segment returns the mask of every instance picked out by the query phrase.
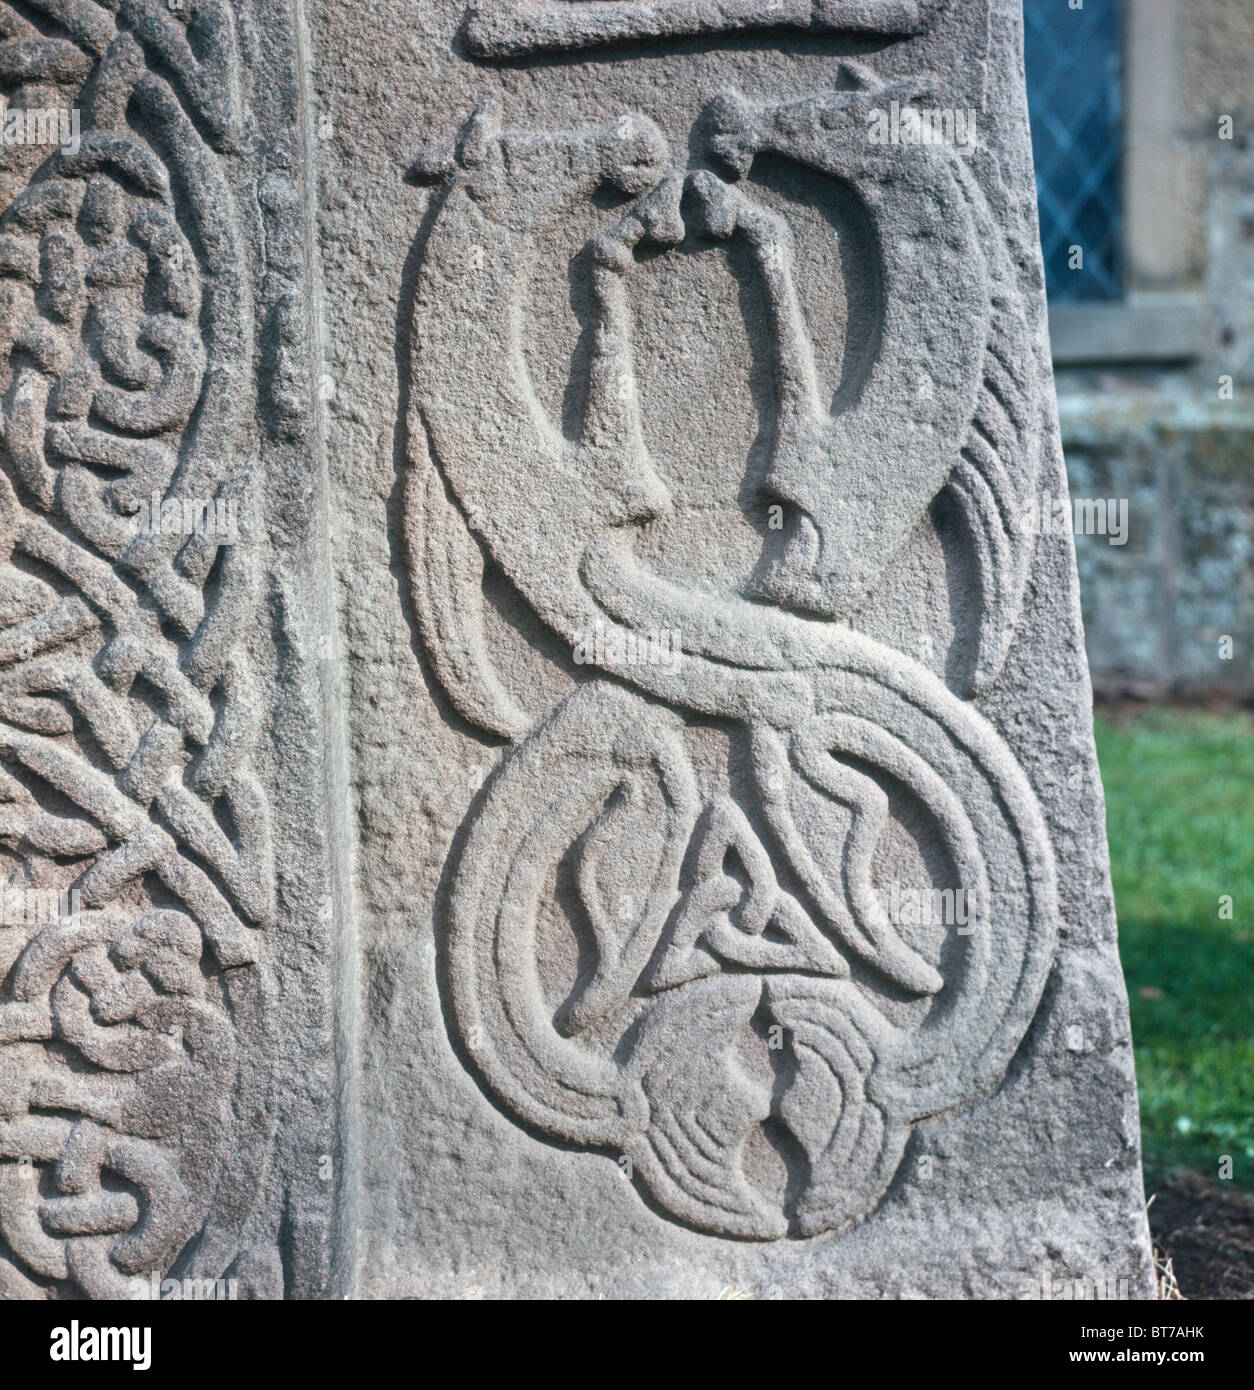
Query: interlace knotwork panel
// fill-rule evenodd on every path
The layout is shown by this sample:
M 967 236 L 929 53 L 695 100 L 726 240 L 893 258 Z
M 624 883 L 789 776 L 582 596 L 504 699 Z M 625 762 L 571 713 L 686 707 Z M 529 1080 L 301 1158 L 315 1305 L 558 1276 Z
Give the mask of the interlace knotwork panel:
M 22 905 L 0 933 L 0 1274 L 20 1292 L 80 1290 L 93 1297 L 127 1297 L 133 1281 L 177 1269 L 206 1278 L 246 1269 L 238 1228 L 265 1171 L 271 1127 L 261 1081 L 243 1057 L 237 1034 L 264 1027 L 266 987 L 260 933 L 275 917 L 270 811 L 251 759 L 265 708 L 246 648 L 259 601 L 249 491 L 253 319 L 247 261 L 224 161 L 243 137 L 239 70 L 232 7 L 217 0 L 170 7 L 164 0 L 34 0 L 0 7 L 0 76 L 21 131 L 52 112 L 53 144 L 5 144 L 7 186 L 15 192 L 0 218 L 0 829 L 5 855 L 5 906 Z

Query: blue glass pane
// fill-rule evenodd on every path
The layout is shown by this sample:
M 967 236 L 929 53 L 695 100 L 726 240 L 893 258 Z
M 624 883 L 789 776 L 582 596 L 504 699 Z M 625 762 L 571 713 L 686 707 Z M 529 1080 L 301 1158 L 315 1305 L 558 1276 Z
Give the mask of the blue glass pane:
M 1082 8 L 1071 8 L 1068 0 L 1024 0 L 1026 76 L 1048 297 L 1055 302 L 1120 298 L 1122 275 L 1122 217 L 1120 175 L 1123 138 L 1121 100 L 1122 75 L 1121 0 L 1082 0 Z M 1074 265 L 1077 246 L 1082 253 L 1082 266 Z

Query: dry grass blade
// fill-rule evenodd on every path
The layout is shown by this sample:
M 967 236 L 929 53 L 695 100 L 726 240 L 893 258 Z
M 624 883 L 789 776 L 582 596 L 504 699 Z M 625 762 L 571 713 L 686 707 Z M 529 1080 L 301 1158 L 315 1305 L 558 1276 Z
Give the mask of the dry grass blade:
M 1179 1287 L 1173 1268 L 1172 1258 L 1164 1257 L 1156 1245 L 1153 1249 L 1153 1260 L 1155 1277 L 1156 1297 L 1158 1301 L 1184 1301 L 1185 1297 Z

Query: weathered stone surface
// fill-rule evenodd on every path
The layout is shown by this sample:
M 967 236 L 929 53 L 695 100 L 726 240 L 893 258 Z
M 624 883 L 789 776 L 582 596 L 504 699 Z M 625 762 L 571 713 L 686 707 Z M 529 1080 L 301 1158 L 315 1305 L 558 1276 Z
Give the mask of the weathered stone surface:
M 106 1293 L 143 1274 L 240 1279 L 254 1295 L 709 1296 L 1030 1296 L 1070 1278 L 1141 1297 L 1151 1289 L 1127 1014 L 1115 945 L 1071 539 L 1024 528 L 1030 498 L 1065 491 L 1050 378 L 1015 5 L 869 1 L 812 6 L 495 3 L 309 7 L 296 26 L 271 5 L 37 3 L 53 39 L 12 10 L 10 67 L 82 96 L 82 146 L 14 173 L 1 232 L 8 616 L 3 694 L 14 884 L 80 890 L 82 910 L 6 937 L 0 1025 L 0 1268 L 17 1294 Z M 143 502 L 238 499 L 242 525 L 228 540 L 135 523 Z M 949 113 L 940 142 L 918 140 L 915 112 Z
M 237 1297 L 317 1296 L 328 1290 L 335 1199 L 333 1081 L 330 987 L 331 887 L 319 647 L 327 564 L 317 539 L 303 318 L 308 310 L 298 146 L 290 142 L 296 96 L 294 49 L 283 6 L 69 1 L 0 7 L 0 70 L 10 108 L 0 178 L 0 545 L 0 769 L 5 917 L 0 929 L 0 1297 L 129 1297 L 160 1276 L 233 1281 Z
M 362 1230 L 358 1266 L 362 1293 L 685 1296 L 734 1287 L 765 1295 L 1025 1295 L 1046 1279 L 1092 1277 L 1144 1296 L 1150 1285 L 1126 1007 L 1117 963 L 1070 537 L 1024 535 L 1020 510 L 1035 493 L 1064 491 L 1051 387 L 1014 5 L 926 7 L 867 36 L 664 41 L 655 15 L 710 16 L 705 7 L 535 6 L 524 58 L 499 63 L 517 6 L 454 7 L 317 15 L 317 101 L 336 129 L 320 147 L 330 406 L 327 450 L 337 485 L 359 825 Z M 874 116 L 908 106 L 976 113 L 973 148 L 871 141 Z M 969 929 L 908 923 L 903 892 L 963 888 L 977 908 Z M 610 46 L 566 55 L 574 25 Z
M 1254 481 L 1247 463 L 1254 454 L 1254 412 L 1246 403 L 1214 399 L 1213 376 L 1199 387 L 1196 380 L 1163 378 L 1126 392 L 1115 404 L 1076 381 L 1059 397 L 1072 498 L 1105 499 L 1107 514 L 1118 504 L 1126 523 L 1122 536 L 1096 531 L 1076 536 L 1089 664 L 1095 688 L 1107 697 L 1254 696 L 1254 652 L 1241 636 L 1254 630 Z

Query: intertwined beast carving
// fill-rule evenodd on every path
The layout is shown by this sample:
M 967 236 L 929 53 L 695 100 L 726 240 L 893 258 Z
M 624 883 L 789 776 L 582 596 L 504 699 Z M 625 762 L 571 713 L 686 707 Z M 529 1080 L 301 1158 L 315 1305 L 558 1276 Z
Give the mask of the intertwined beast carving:
M 1012 521 L 1033 464 L 1015 281 L 974 172 L 955 153 L 933 147 L 874 147 L 864 137 L 869 106 L 908 95 L 851 66 L 839 91 L 773 107 L 722 96 L 702 116 L 690 170 L 674 170 L 663 134 L 643 116 L 556 134 L 500 131 L 488 112 L 474 117 L 454 145 L 425 154 L 418 172 L 440 184 L 415 293 L 406 532 L 415 609 L 434 670 L 459 713 L 512 744 L 477 801 L 458 852 L 443 947 L 451 1027 L 469 1064 L 492 1094 L 536 1134 L 625 1156 L 659 1208 L 704 1231 L 757 1239 L 843 1230 L 870 1213 L 894 1177 L 912 1126 L 996 1089 L 1036 1009 L 1054 948 L 1056 911 L 1049 836 L 1026 778 L 990 724 L 921 665 L 855 631 L 859 614 L 938 493 L 948 486 L 968 517 L 985 600 L 973 689 L 995 680 L 1014 631 L 1027 561 Z M 764 488 L 791 516 L 743 593 L 701 591 L 651 571 L 636 552 L 642 534 L 671 507 L 664 466 L 644 446 L 625 287 L 643 248 L 665 252 L 688 237 L 744 245 L 768 304 L 777 415 Z M 819 393 L 786 219 L 753 193 L 752 161 L 766 152 L 851 187 L 874 233 L 879 278 L 875 350 L 829 410 Z M 607 186 L 632 199 L 587 247 L 594 320 L 581 427 L 573 439 L 549 421 L 531 386 L 517 339 L 518 309 L 540 238 Z M 499 567 L 539 620 L 573 647 L 593 628 L 604 634 L 573 692 L 551 709 L 524 710 L 497 673 L 482 621 L 484 565 Z M 905 805 L 977 908 L 965 934 L 938 943 L 891 919 L 876 888 L 876 855 Z M 691 756 L 690 722 L 723 726 L 742 774 L 719 795 L 700 791 Z M 582 923 L 574 984 L 554 999 L 553 919 L 569 911 Z M 648 630 L 681 632 L 682 661 L 648 664 L 630 658 Z M 787 1183 L 763 1181 L 761 1135 L 784 1156 Z

